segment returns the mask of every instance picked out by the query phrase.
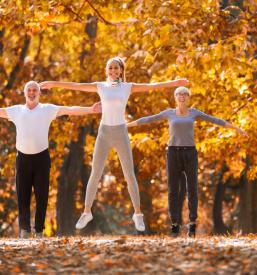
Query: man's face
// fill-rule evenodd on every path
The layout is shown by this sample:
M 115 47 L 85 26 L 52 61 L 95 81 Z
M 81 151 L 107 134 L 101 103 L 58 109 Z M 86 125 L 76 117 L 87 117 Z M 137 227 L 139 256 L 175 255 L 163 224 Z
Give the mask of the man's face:
M 40 91 L 36 85 L 31 84 L 31 86 L 30 84 L 25 92 L 24 90 L 24 94 L 26 101 L 26 103 L 34 104 L 39 102 L 40 92 Z

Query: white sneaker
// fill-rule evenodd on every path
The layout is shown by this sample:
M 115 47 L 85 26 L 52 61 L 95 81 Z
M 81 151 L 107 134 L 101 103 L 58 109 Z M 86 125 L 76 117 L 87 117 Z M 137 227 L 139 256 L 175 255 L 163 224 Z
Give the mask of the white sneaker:
M 86 227 L 86 226 L 93 218 L 91 211 L 90 213 L 83 212 L 81 216 L 77 222 L 75 227 L 77 228 L 75 229 L 81 229 L 85 227 Z
M 134 221 L 135 225 L 137 231 L 145 231 L 145 226 L 143 218 L 143 214 L 142 213 L 138 214 L 135 214 L 134 212 L 132 219 Z

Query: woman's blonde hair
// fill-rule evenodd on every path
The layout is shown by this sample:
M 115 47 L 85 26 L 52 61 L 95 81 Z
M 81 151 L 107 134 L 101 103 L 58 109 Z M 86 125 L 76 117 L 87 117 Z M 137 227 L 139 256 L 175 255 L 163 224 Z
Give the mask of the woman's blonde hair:
M 120 76 L 122 82 L 126 82 L 125 69 L 125 63 L 123 59 L 117 56 L 117 57 L 110 58 L 107 62 L 106 65 L 106 70 L 114 60 L 115 61 L 119 64 L 119 65 L 122 70 L 122 72 Z

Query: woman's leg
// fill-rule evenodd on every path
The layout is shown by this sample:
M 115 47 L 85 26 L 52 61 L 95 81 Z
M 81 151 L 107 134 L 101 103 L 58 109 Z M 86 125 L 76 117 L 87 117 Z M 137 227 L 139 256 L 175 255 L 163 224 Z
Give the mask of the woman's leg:
M 135 176 L 133 160 L 132 152 L 126 126 L 120 128 L 120 130 L 116 137 L 114 147 L 116 148 L 122 167 L 123 173 L 128 185 L 128 189 L 132 202 L 136 214 L 141 213 L 140 206 L 140 198 L 138 184 Z
M 197 218 L 198 200 L 198 154 L 196 149 L 192 149 L 194 150 L 189 150 L 186 152 L 185 171 L 187 178 L 187 190 L 188 198 L 189 218 L 190 222 L 195 222 Z
M 143 214 L 141 213 L 140 204 L 140 198 L 138 184 L 135 176 L 133 160 L 132 152 L 129 139 L 126 125 L 118 126 L 117 130 L 115 130 L 115 138 L 112 142 L 117 151 L 122 167 L 123 172 L 127 183 L 129 193 L 131 198 L 135 213 L 132 218 L 135 224 L 137 231 L 141 232 L 145 232 L 145 226 L 143 218 Z
M 104 164 L 108 154 L 110 147 L 109 143 L 107 139 L 108 138 L 103 135 L 101 128 L 99 128 L 99 132 L 96 141 L 94 149 L 92 168 L 90 177 L 87 185 L 85 201 L 85 211 L 83 212 L 91 212 L 91 208 L 97 192 L 98 184 L 102 175 L 104 167 Z
M 180 182 L 182 175 L 182 165 L 180 156 L 181 152 L 175 148 L 174 148 L 170 147 L 168 147 L 167 160 L 167 164 L 168 186 L 168 201 L 170 216 L 171 220 L 173 224 L 177 224 L 179 221 L 180 216 L 179 211 L 179 200 Z
M 91 211 L 91 208 L 97 192 L 98 184 L 103 172 L 105 160 L 106 160 L 110 146 L 108 140 L 108 135 L 103 134 L 103 128 L 104 127 L 100 126 L 99 130 L 94 149 L 92 168 L 90 177 L 87 186 L 85 200 L 85 207 L 84 212 L 79 219 L 76 224 L 76 229 L 81 229 L 85 227 L 93 218 Z

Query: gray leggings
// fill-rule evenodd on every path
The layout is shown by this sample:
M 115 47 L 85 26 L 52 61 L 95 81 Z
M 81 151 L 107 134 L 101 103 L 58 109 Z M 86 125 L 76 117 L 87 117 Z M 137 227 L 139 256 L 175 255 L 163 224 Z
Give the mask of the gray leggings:
M 95 145 L 93 157 L 93 161 L 91 174 L 88 183 L 86 193 L 85 203 L 85 207 L 91 208 L 97 192 L 98 184 L 103 172 L 104 166 L 105 161 L 108 155 L 109 150 L 113 147 L 115 148 L 118 154 L 122 167 L 123 172 L 126 180 L 128 184 L 128 189 L 134 208 L 140 208 L 140 199 L 138 186 L 134 171 L 132 152 L 128 135 L 127 128 L 125 124 L 114 126 L 110 126 L 101 124 L 99 128 L 98 134 Z

